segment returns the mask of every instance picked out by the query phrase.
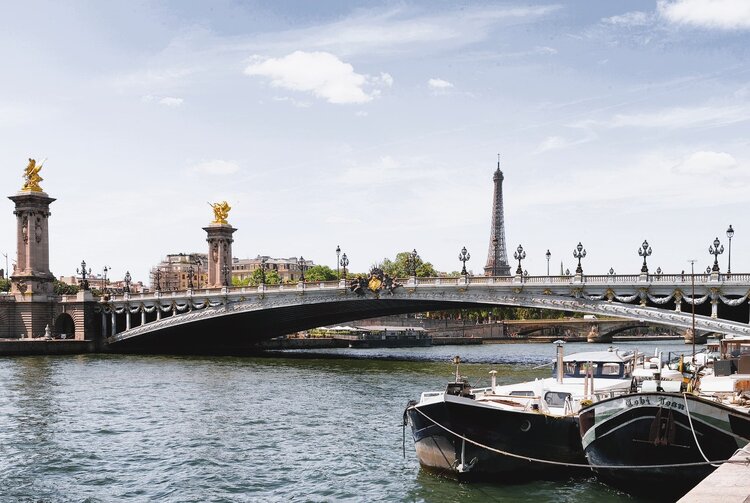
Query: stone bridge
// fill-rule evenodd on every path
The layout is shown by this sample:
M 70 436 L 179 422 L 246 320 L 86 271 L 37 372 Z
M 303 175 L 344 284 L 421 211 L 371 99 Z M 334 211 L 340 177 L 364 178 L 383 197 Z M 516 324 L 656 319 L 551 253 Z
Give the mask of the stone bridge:
M 366 291 L 363 296 L 352 293 L 344 282 L 302 283 L 290 285 L 192 290 L 177 292 L 114 296 L 100 303 L 101 329 L 110 348 L 123 350 L 222 351 L 246 348 L 258 341 L 319 326 L 386 315 L 501 305 L 549 309 L 623 318 L 639 322 L 688 329 L 692 324 L 691 310 L 694 303 L 696 332 L 739 335 L 750 335 L 748 296 L 750 292 L 750 274 L 712 274 L 695 275 L 695 297 L 692 297 L 691 275 L 635 275 L 504 277 L 409 278 L 391 293 Z

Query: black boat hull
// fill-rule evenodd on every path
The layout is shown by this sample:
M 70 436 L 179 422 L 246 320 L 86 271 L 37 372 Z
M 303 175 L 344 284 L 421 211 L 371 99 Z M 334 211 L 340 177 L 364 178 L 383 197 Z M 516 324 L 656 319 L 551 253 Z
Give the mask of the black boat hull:
M 715 466 L 708 464 L 697 466 L 678 466 L 690 463 L 702 463 L 729 459 L 737 449 L 747 444 L 750 439 L 750 416 L 718 403 L 693 396 L 676 393 L 639 393 L 603 400 L 581 411 L 579 418 L 583 447 L 590 464 L 600 480 L 625 492 L 675 500 L 683 495 L 714 470 Z M 597 468 L 602 466 L 637 467 L 641 468 Z
M 590 473 L 588 468 L 567 466 L 573 464 L 587 464 L 581 445 L 577 422 L 574 417 L 556 417 L 534 412 L 506 410 L 489 405 L 482 405 L 470 398 L 445 394 L 439 401 L 411 406 L 406 410 L 415 443 L 415 449 L 421 466 L 429 471 L 461 480 L 480 480 L 498 482 L 519 482 L 537 479 L 553 479 L 578 474 Z M 440 426 L 485 446 L 524 457 L 518 458 L 499 453 L 463 440 Z M 531 461 L 523 458 L 543 459 L 560 463 L 554 464 Z M 471 467 L 463 472 L 460 465 Z

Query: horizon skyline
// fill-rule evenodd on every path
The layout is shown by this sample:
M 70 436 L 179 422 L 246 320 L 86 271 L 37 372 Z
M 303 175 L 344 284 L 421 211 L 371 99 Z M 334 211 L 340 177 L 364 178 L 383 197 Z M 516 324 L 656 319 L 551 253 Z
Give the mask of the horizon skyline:
M 750 4 L 741 0 L 481 1 L 470 3 L 370 0 L 314 3 L 219 0 L 211 3 L 137 0 L 126 4 L 73 2 L 62 6 L 36 1 L 8 5 L 0 27 L 0 55 L 7 78 L 0 80 L 0 156 L 11 197 L 20 187 L 27 158 L 46 159 L 41 187 L 54 199 L 50 227 L 50 269 L 56 277 L 69 276 L 84 259 L 96 274 L 106 265 L 120 279 L 127 272 L 148 284 L 148 270 L 169 253 L 206 251 L 204 227 L 212 218 L 205 202 L 226 200 L 233 208 L 228 221 L 237 228 L 233 250 L 237 258 L 301 256 L 335 269 L 336 245 L 346 252 L 353 270 L 367 272 L 372 264 L 413 248 L 439 271 L 461 270 L 458 254 L 464 245 L 472 256 L 466 267 L 479 276 L 487 259 L 496 155 L 501 155 L 508 262 L 519 243 L 528 255 L 522 266 L 532 275 L 545 275 L 549 248 L 551 273 L 576 267 L 573 249 L 580 241 L 588 252 L 582 266 L 585 274 L 638 274 L 643 259 L 636 253 L 644 239 L 653 247 L 648 269 L 680 274 L 695 258 L 697 274 L 714 262 L 707 249 L 716 236 L 726 249 L 718 261 L 725 272 L 730 253 L 725 229 L 733 224 L 732 272 L 750 271 L 750 233 L 738 218 L 750 209 Z M 15 256 L 16 222 L 8 199 L 0 221 L 0 252 Z

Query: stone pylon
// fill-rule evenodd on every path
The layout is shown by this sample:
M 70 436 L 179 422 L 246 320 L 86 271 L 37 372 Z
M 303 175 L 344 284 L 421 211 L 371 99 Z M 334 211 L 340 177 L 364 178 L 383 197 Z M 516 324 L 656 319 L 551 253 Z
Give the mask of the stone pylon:
M 232 253 L 233 234 L 237 229 L 226 223 L 218 223 L 214 222 L 207 227 L 202 228 L 207 232 L 208 252 L 208 263 L 207 280 L 209 288 L 221 287 L 227 284 L 231 286 L 233 254 Z
M 505 236 L 504 221 L 503 192 L 502 187 L 504 176 L 500 168 L 500 163 L 498 158 L 498 165 L 493 177 L 494 187 L 491 230 L 488 257 L 484 272 L 485 276 L 510 276 L 510 267 L 507 257 L 507 249 Z

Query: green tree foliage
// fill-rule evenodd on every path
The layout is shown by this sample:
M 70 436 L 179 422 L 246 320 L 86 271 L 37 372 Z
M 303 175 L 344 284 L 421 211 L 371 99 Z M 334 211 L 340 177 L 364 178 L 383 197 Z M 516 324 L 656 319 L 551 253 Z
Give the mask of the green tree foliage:
M 10 290 L 11 284 L 10 280 L 3 278 L 4 279 L 0 279 L 0 292 L 7 292 Z
M 382 262 L 375 265 L 382 269 L 387 274 L 392 277 L 399 278 L 405 278 L 411 276 L 410 263 L 411 252 L 401 252 L 396 255 L 395 260 L 384 258 Z M 416 261 L 416 275 L 419 277 L 434 277 L 438 275 L 431 263 L 423 261 L 419 256 Z
M 232 286 L 260 286 L 262 278 L 262 273 L 261 269 L 255 269 L 250 276 L 241 281 L 236 278 L 232 278 Z M 276 285 L 282 282 L 277 270 L 270 269 L 265 272 L 265 285 Z
M 337 279 L 336 272 L 329 267 L 324 265 L 315 265 L 305 270 L 305 273 L 304 273 L 306 281 L 332 281 Z
M 78 293 L 79 289 L 78 285 L 70 285 L 62 281 L 54 280 L 53 283 L 53 290 L 56 295 L 74 295 Z

